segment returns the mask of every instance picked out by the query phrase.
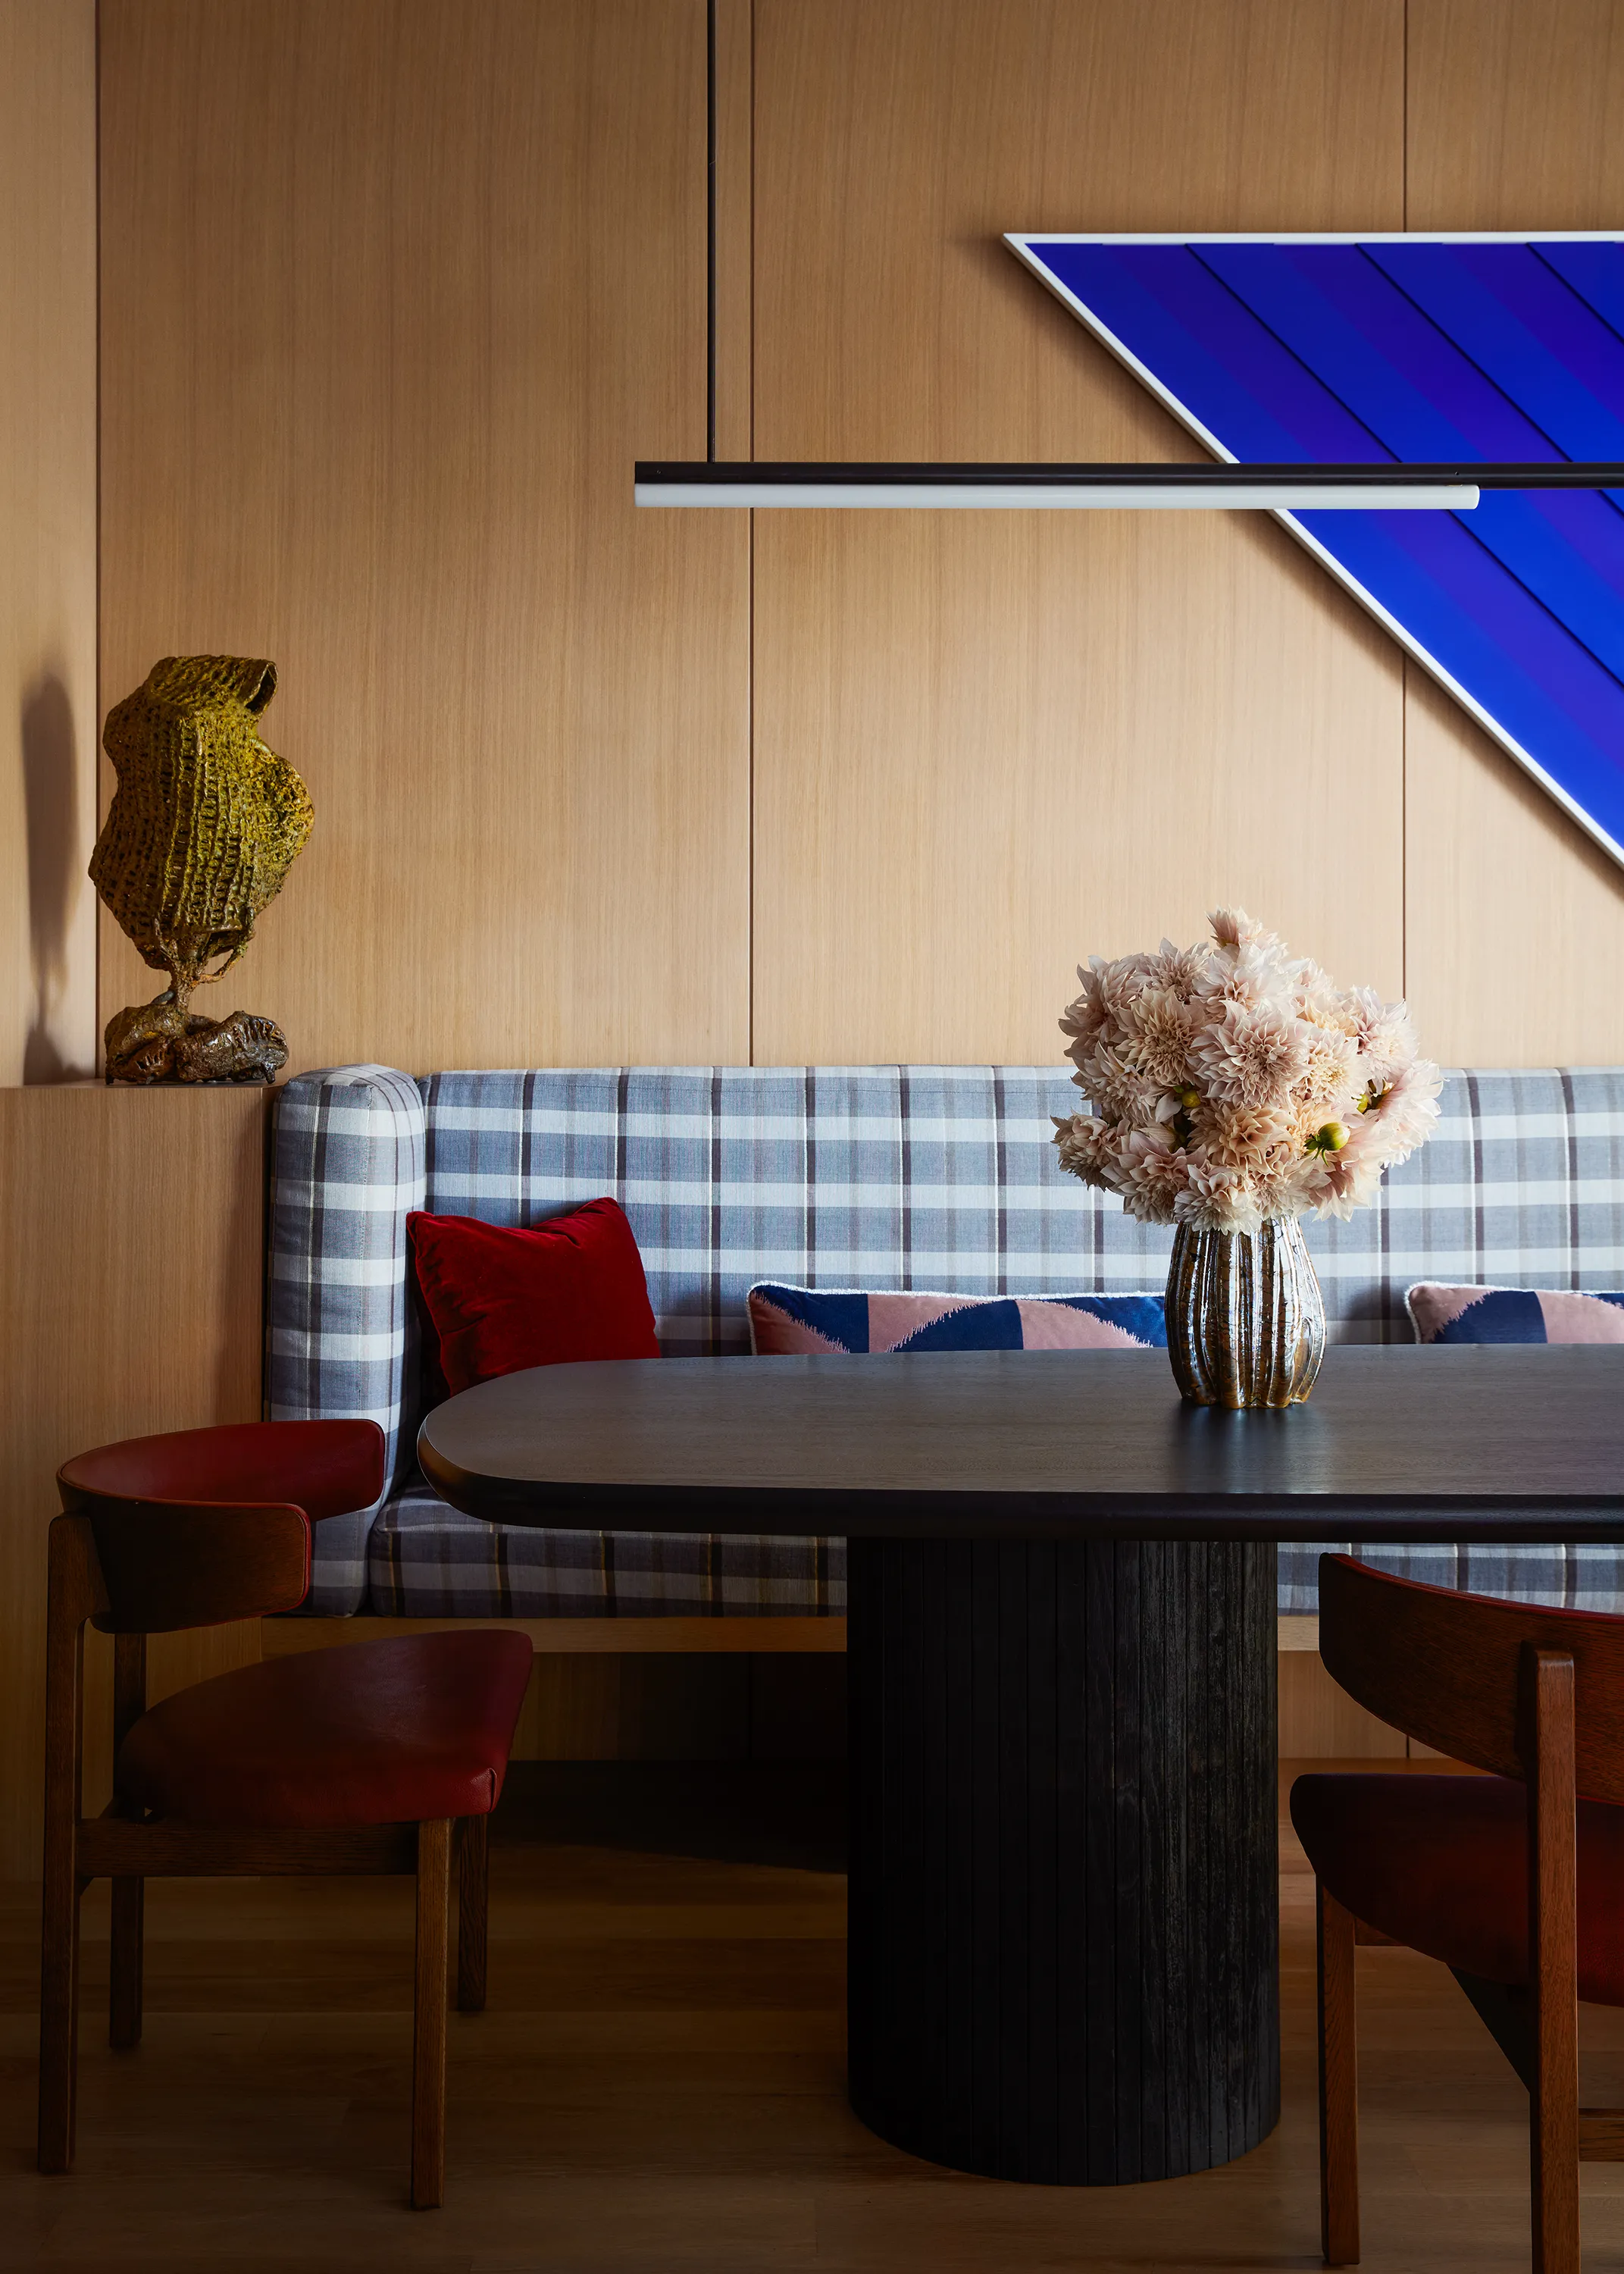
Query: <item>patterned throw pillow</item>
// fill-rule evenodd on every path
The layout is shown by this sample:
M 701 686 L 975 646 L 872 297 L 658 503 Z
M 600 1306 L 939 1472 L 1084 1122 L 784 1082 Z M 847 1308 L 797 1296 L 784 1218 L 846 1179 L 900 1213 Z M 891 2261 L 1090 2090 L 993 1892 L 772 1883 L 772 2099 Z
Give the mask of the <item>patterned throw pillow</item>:
M 768 1283 L 751 1288 L 748 1299 L 753 1350 L 756 1355 L 828 1353 L 866 1354 L 956 1351 L 1057 1349 L 1080 1350 L 1166 1347 L 1162 1295 L 973 1298 L 946 1293 L 818 1291 Z
M 1405 1299 L 1419 1344 L 1562 1344 L 1624 1343 L 1624 1292 L 1592 1292 L 1445 1285 L 1424 1283 L 1411 1286 Z

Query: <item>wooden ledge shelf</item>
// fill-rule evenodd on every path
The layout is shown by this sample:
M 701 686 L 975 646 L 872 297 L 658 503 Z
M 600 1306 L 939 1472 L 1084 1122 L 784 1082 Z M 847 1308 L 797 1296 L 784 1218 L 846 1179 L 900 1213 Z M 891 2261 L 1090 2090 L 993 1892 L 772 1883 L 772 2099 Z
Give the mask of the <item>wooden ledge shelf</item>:
M 282 1617 L 262 1623 L 262 1653 L 267 1658 L 390 1636 L 464 1629 L 508 1628 L 526 1634 L 538 1654 L 834 1653 L 846 1650 L 846 1620 L 836 1616 L 623 1616 L 606 1618 L 395 1618 L 357 1615 L 350 1617 Z M 1279 1648 L 1282 1653 L 1318 1653 L 1320 1623 L 1315 1615 L 1283 1615 L 1278 1620 Z
M 582 1654 L 796 1653 L 844 1653 L 846 1622 L 840 1616 L 624 1616 L 600 1618 L 396 1618 L 358 1615 L 346 1618 L 281 1617 L 262 1623 L 263 1656 L 273 1658 L 328 1646 L 403 1635 L 464 1629 L 508 1629 L 525 1633 L 538 1655 Z

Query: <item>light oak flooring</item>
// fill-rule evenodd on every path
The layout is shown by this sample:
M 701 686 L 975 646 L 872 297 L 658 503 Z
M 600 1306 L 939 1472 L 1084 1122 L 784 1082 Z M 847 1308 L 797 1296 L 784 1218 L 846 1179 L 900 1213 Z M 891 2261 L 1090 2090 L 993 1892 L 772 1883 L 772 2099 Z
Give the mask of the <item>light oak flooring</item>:
M 447 2202 L 438 2214 L 406 2210 L 410 1910 L 409 1888 L 392 1882 L 158 1883 L 149 1890 L 147 2029 L 139 2051 L 115 2056 L 104 2044 L 106 1892 L 88 1897 L 78 2168 L 64 2180 L 32 2172 L 36 1897 L 18 1886 L 0 1900 L 0 2267 L 348 2270 L 798 2269 L 1304 2269 L 1318 2265 L 1311 1880 L 1289 1832 L 1282 1848 L 1285 2113 L 1274 2136 L 1237 2165 L 1188 2180 L 1091 2193 L 1004 2185 L 936 2171 L 880 2143 L 849 2114 L 842 2092 L 843 1889 L 837 1782 L 830 1771 L 590 1768 L 534 1770 L 492 1854 L 492 2005 L 482 2017 L 452 2016 Z M 1410 1952 L 1360 1951 L 1366 2269 L 1489 2270 L 1528 2265 L 1524 2097 L 1447 1973 Z M 1586 2166 L 1582 2178 L 1588 2270 L 1624 2264 L 1624 2167 Z M 1586 2012 L 1586 2098 L 1624 2102 L 1624 2015 Z

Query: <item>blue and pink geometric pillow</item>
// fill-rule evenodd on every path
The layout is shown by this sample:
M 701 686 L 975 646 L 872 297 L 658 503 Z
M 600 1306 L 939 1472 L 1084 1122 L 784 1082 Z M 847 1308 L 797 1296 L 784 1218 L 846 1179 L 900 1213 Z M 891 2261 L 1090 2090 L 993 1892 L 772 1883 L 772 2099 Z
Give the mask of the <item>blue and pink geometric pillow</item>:
M 1624 1343 L 1624 1292 L 1583 1293 L 1571 1291 L 1444 1285 L 1424 1283 L 1410 1287 L 1405 1300 L 1419 1344 L 1563 1344 Z
M 979 1299 L 944 1293 L 821 1291 L 763 1283 L 751 1289 L 747 1298 L 753 1350 L 756 1355 L 832 1353 L 851 1355 L 929 1352 L 1052 1349 L 1087 1350 L 1166 1347 L 1164 1302 L 1160 1294 L 1122 1296 L 1079 1295 Z

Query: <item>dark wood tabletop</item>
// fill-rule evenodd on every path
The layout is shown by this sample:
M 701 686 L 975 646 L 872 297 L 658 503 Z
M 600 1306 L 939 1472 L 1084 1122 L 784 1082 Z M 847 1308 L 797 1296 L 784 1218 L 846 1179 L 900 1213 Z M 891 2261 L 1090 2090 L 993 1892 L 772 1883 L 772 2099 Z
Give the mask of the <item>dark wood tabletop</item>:
M 1040 1352 L 603 1362 L 537 1368 L 477 1386 L 430 1412 L 418 1437 L 424 1474 L 453 1506 L 491 1521 L 540 1526 L 904 1538 L 1102 1536 L 1474 1540 L 1624 1540 L 1624 1345 L 1332 1348 L 1309 1401 L 1287 1411 L 1229 1413 L 1182 1404 L 1163 1352 Z

